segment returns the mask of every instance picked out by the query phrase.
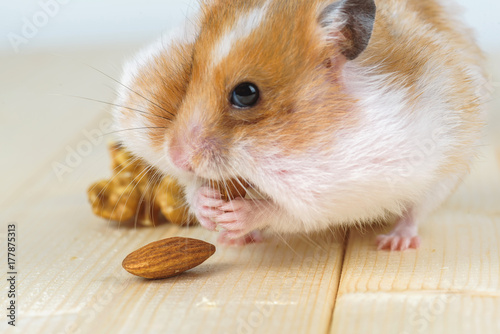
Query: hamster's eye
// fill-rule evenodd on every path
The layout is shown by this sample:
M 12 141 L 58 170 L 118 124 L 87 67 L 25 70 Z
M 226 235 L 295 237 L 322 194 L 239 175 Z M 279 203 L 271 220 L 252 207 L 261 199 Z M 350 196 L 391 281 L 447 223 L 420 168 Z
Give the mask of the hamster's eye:
M 258 102 L 260 94 L 257 86 L 251 83 L 246 82 L 240 84 L 236 86 L 231 94 L 231 101 L 232 105 L 238 108 L 248 108 L 254 106 Z

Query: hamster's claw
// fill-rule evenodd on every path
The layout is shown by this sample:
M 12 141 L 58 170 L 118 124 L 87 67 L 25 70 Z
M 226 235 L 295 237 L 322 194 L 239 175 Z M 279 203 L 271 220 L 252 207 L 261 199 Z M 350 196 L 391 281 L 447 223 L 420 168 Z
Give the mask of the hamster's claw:
M 403 237 L 396 235 L 390 234 L 388 235 L 381 235 L 377 236 L 378 250 L 403 251 L 407 249 L 417 249 L 420 245 L 421 241 L 419 236 L 407 237 Z

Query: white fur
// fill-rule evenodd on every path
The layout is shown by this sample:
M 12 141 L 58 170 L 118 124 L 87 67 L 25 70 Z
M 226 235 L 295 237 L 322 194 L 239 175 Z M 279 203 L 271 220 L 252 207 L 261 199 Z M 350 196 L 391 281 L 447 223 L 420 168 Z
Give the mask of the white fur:
M 148 65 L 153 59 L 163 54 L 168 53 L 169 47 L 174 43 L 180 43 L 189 44 L 194 43 L 199 31 L 199 27 L 195 24 L 196 20 L 194 19 L 188 19 L 179 27 L 167 33 L 152 43 L 141 50 L 125 63 L 121 80 L 122 86 L 119 87 L 119 100 L 125 99 L 131 92 L 123 86 L 132 87 L 136 77 L 143 67 Z
M 126 130 L 129 129 L 136 129 L 154 126 L 140 113 L 135 114 L 132 118 L 126 117 L 119 106 L 125 106 L 139 110 L 147 111 L 150 103 L 144 98 L 142 98 L 132 91 L 137 77 L 151 61 L 158 57 L 168 57 L 169 48 L 174 44 L 189 44 L 194 43 L 199 32 L 199 28 L 196 24 L 196 18 L 189 18 L 181 26 L 162 36 L 152 43 L 141 50 L 125 63 L 123 73 L 118 90 L 118 96 L 116 102 L 117 106 L 113 110 L 114 125 L 119 142 L 123 143 L 131 152 L 138 156 L 142 157 L 152 164 L 163 170 L 172 170 L 170 161 L 163 156 L 159 157 L 157 153 L 152 149 L 151 143 L 147 135 L 148 130 Z M 135 105 L 131 105 L 129 101 L 131 96 L 140 102 Z M 151 93 L 155 94 L 154 87 L 149 88 Z
M 344 73 L 349 92 L 359 99 L 359 121 L 355 127 L 343 128 L 325 140 L 330 142 L 335 149 L 325 153 L 320 150 L 314 152 L 308 151 L 307 155 L 287 159 L 280 156 L 278 146 L 275 152 L 267 152 L 266 157 L 258 157 L 251 155 L 240 164 L 236 162 L 235 169 L 261 189 L 278 205 L 275 212 L 267 218 L 271 229 L 280 232 L 312 231 L 325 228 L 330 225 L 349 224 L 382 218 L 388 215 L 400 215 L 409 207 L 416 207 L 421 213 L 428 213 L 448 195 L 466 170 L 465 166 L 447 179 L 442 179 L 439 169 L 453 155 L 473 156 L 475 147 L 466 148 L 457 145 L 456 127 L 461 121 L 446 101 L 449 90 L 439 89 L 444 84 L 449 85 L 445 70 L 437 77 L 428 76 L 428 82 L 422 82 L 422 97 L 418 105 L 410 104 L 409 93 L 396 85 L 387 86 L 390 77 L 372 75 L 370 70 L 353 63 L 347 66 Z M 253 143 L 247 142 L 241 147 L 251 147 Z M 471 139 L 475 138 L 478 134 L 470 133 Z M 287 174 L 279 174 L 284 169 Z

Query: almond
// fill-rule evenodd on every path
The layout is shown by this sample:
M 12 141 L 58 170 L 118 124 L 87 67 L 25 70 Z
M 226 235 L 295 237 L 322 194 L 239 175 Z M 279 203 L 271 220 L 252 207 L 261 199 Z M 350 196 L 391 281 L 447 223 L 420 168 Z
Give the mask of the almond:
M 154 242 L 142 247 L 131 253 L 123 260 L 122 265 L 125 270 L 134 275 L 151 279 L 157 279 L 166 278 L 178 275 L 201 264 L 215 253 L 216 249 L 214 245 L 197 239 L 177 237 L 172 237 Z

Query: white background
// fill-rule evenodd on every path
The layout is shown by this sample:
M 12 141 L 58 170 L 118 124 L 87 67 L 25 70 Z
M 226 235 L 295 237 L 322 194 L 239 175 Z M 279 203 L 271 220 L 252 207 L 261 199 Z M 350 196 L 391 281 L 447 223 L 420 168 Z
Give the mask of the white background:
M 19 52 L 44 51 L 65 48 L 82 48 L 92 46 L 111 46 L 115 45 L 145 43 L 153 39 L 162 32 L 182 21 L 183 18 L 198 7 L 196 0 L 46 0 L 0 0 L 0 53 L 13 53 L 14 49 L 9 41 L 9 35 L 16 34 L 23 37 L 22 30 L 27 21 L 32 22 L 38 18 L 40 26 L 34 36 L 27 39 L 26 43 L 19 44 Z M 483 49 L 490 53 L 500 52 L 500 0 L 455 0 L 465 8 L 465 19 L 477 32 L 477 37 Z M 53 17 L 45 15 L 49 19 L 44 22 L 42 4 L 59 3 L 59 8 L 54 11 Z

